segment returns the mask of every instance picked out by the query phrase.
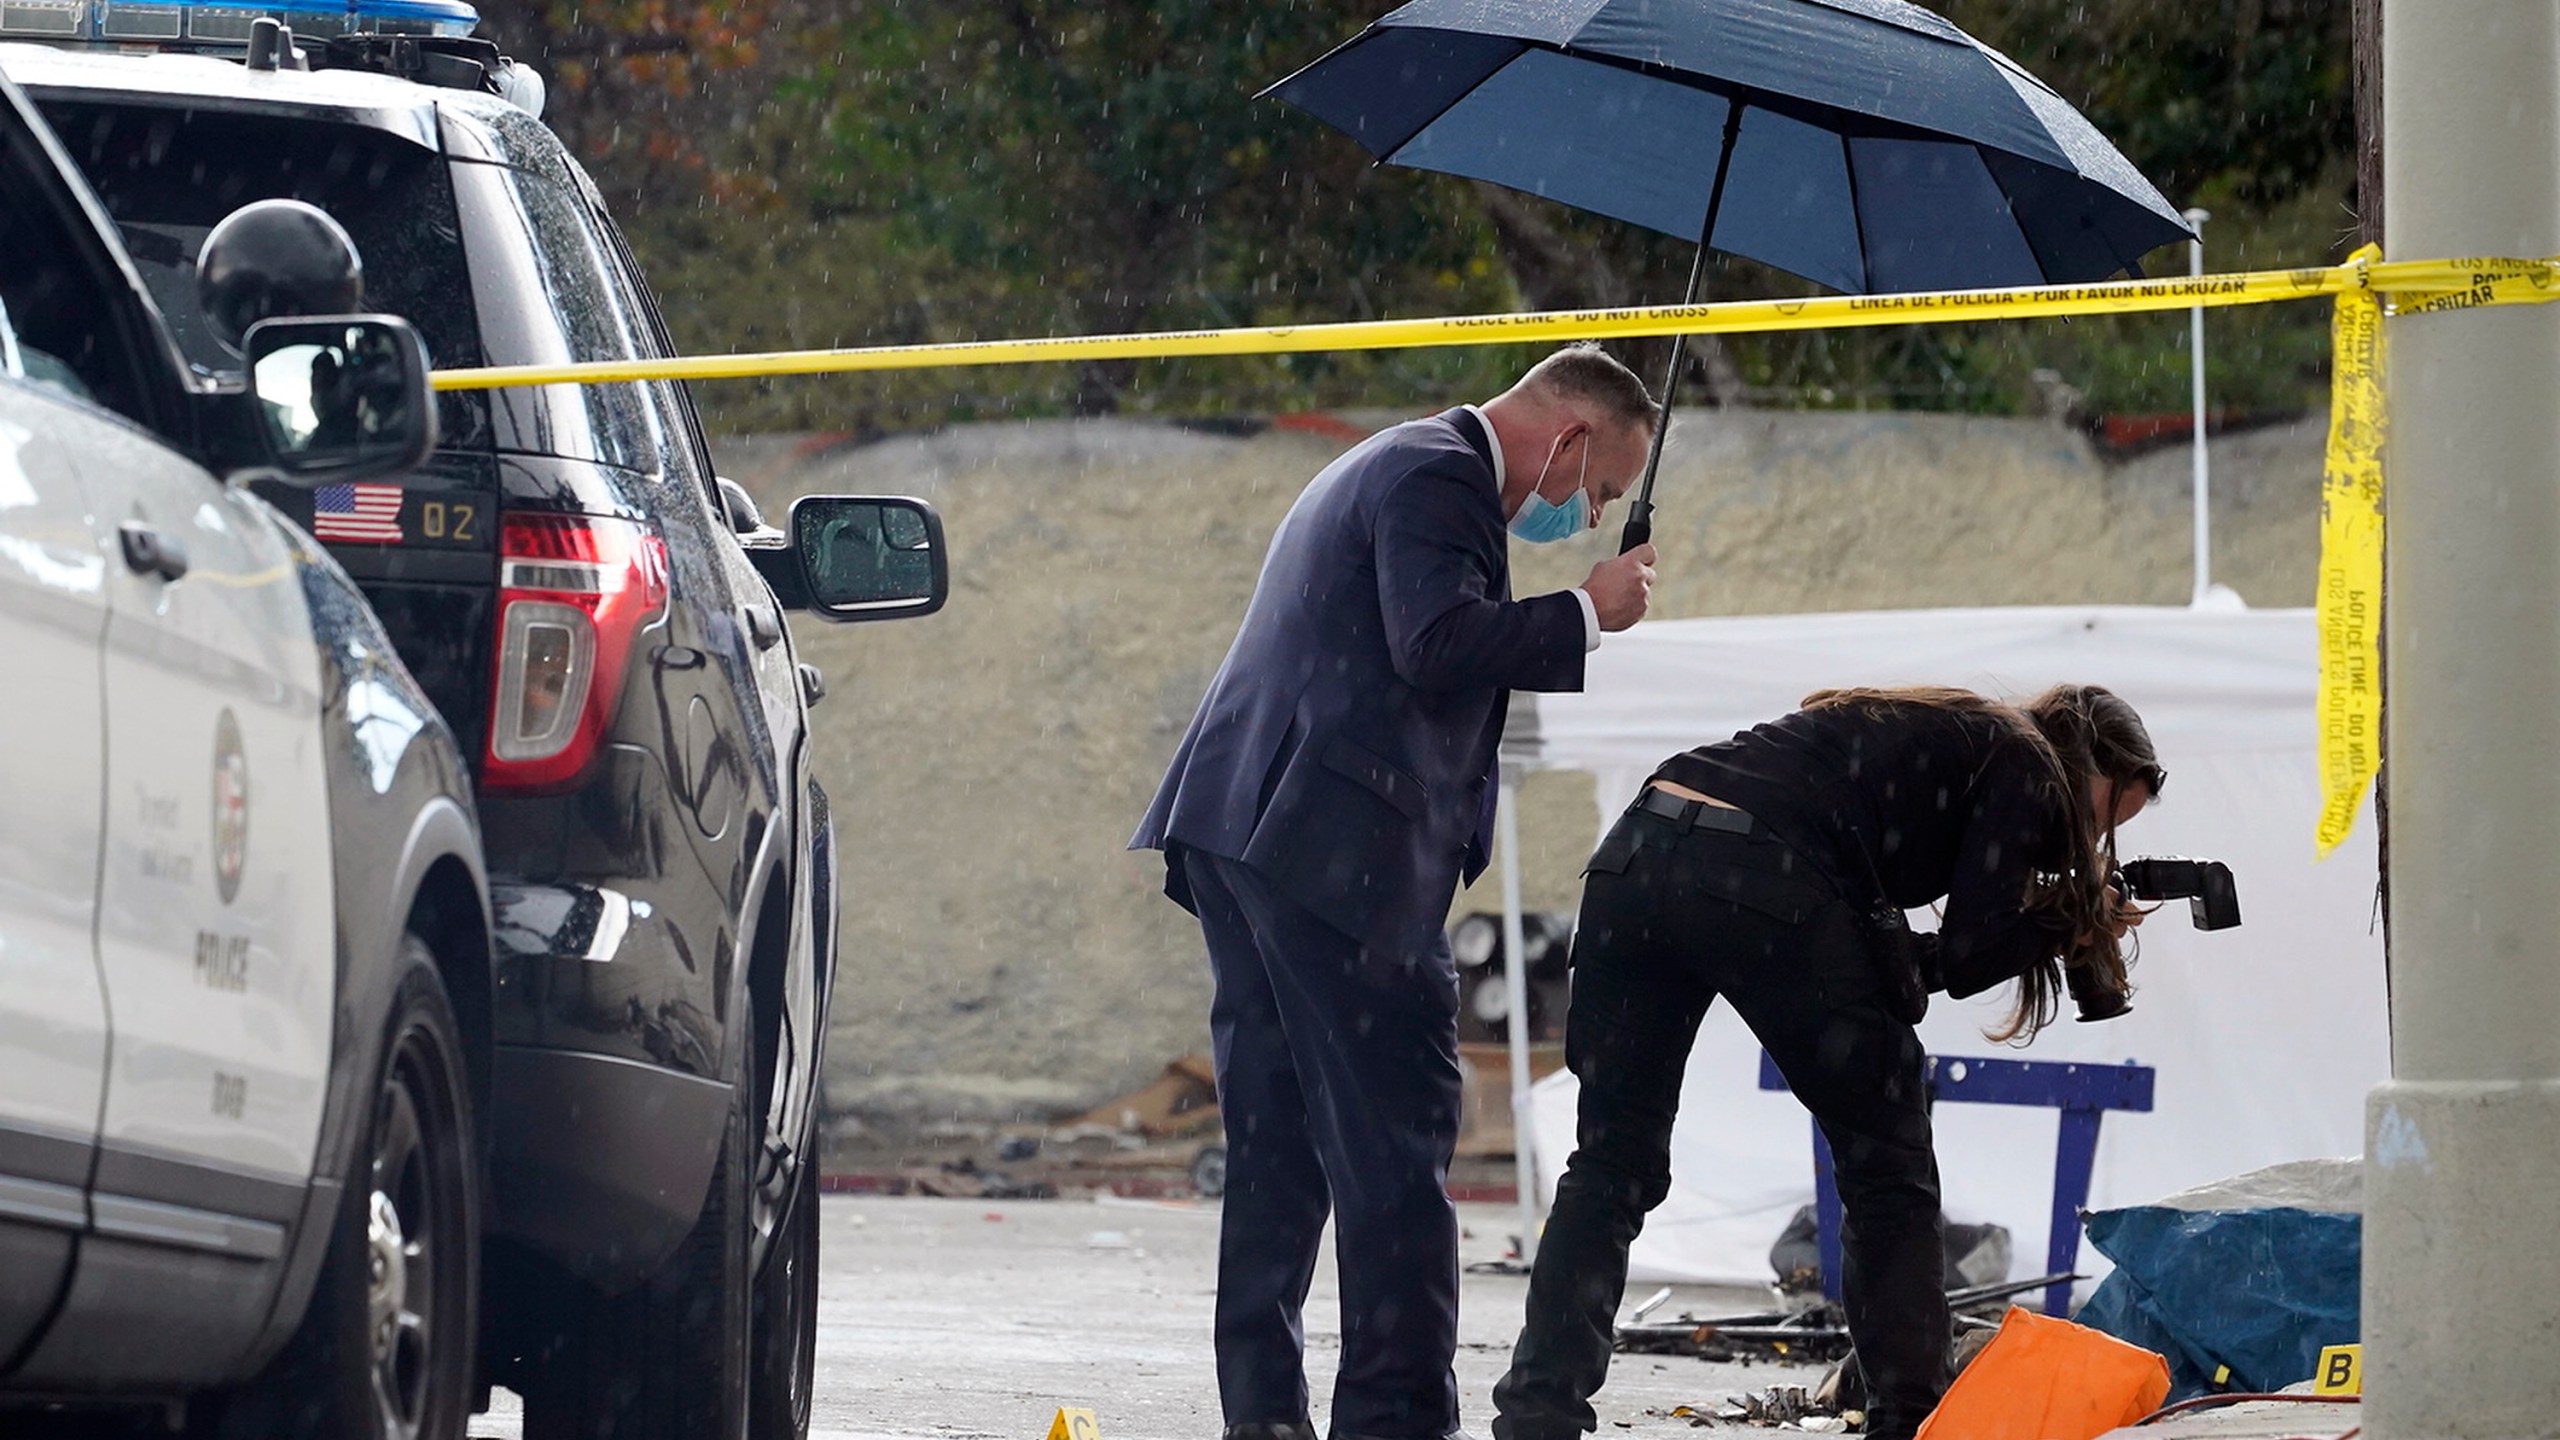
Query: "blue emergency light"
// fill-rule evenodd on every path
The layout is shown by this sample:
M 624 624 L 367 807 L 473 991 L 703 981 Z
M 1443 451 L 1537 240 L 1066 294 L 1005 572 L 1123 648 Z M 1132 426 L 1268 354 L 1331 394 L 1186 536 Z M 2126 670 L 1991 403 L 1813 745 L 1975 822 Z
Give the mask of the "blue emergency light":
M 220 3 L 216 0 L 0 0 L 0 38 L 124 47 L 162 45 L 191 48 L 247 47 L 255 20 L 272 17 L 290 27 L 297 37 L 323 39 L 343 34 L 366 33 L 460 38 L 469 36 L 480 23 L 475 6 L 458 0 L 285 0 L 256 4 Z

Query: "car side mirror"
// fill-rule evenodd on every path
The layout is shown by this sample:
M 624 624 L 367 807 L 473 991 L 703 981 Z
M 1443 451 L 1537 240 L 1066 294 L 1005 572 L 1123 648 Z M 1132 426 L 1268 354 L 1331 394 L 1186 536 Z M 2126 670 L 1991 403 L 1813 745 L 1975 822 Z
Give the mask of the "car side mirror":
M 385 315 L 262 320 L 247 329 L 243 346 L 249 369 L 249 395 L 273 466 L 285 479 L 308 486 L 358 479 L 414 468 L 428 457 L 436 443 L 436 411 L 428 381 L 428 359 L 421 339 L 406 321 Z
M 947 557 L 939 515 L 924 501 L 902 497 L 805 496 L 792 503 L 787 531 L 798 593 L 781 595 L 788 607 L 807 610 L 832 621 L 872 621 L 928 615 L 942 608 L 948 597 Z

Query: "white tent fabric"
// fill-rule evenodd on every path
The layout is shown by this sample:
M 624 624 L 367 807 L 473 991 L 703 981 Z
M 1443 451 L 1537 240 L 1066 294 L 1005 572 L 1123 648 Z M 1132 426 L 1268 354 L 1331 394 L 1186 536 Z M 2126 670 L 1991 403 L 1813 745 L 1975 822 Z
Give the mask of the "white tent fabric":
M 2312 859 L 2319 794 L 2313 747 L 2316 652 L 2311 612 L 2108 607 L 1910 611 L 1653 622 L 1610 639 L 1594 657 L 1585 694 L 1540 697 L 1535 766 L 1595 771 L 1604 827 L 1663 757 L 1789 711 L 1812 689 L 1853 684 L 1944 683 L 2018 697 L 2065 679 L 2107 685 L 2143 713 L 2171 778 L 2163 799 L 2121 832 L 2126 854 L 2202 855 L 2229 861 L 2238 879 L 2244 926 L 2215 934 L 2192 930 L 2182 907 L 2169 906 L 2142 927 L 2134 1013 L 2100 1025 L 2061 1020 L 2024 1052 L 1993 1045 L 1980 1034 L 2004 1013 L 2009 986 L 1962 1004 L 1937 996 L 1921 1034 L 1933 1054 L 2148 1064 L 2157 1068 L 2156 1110 L 2105 1117 L 2090 1205 L 2126 1205 L 2276 1162 L 2360 1151 L 2365 1093 L 2388 1076 L 2388 1044 L 2371 817 L 2329 861 Z M 1812 1188 L 1809 1120 L 1790 1097 L 1757 1089 L 1758 1045 L 1725 1005 L 1712 1009 L 1691 1056 L 1674 1143 L 1674 1192 L 1649 1220 L 1633 1254 L 1633 1279 L 1766 1282 L 1769 1245 Z M 2047 1246 L 2057 1114 L 2039 1108 L 1943 1104 L 1936 1123 L 1946 1211 L 1956 1221 L 1995 1221 L 2011 1229 L 2020 1276 L 2039 1274 Z M 1562 1073 L 1539 1085 L 1531 1103 L 1541 1188 L 1550 1195 L 1572 1145 L 1576 1084 Z M 2083 1272 L 2105 1263 L 2083 1247 Z

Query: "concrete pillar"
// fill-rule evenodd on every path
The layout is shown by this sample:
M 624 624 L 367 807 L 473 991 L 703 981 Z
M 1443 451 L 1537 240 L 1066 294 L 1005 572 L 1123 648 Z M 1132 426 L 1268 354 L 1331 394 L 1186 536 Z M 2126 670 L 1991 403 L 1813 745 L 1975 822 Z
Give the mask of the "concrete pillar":
M 2560 964 L 2560 309 L 2503 306 L 2389 322 L 2388 665 L 2393 1079 L 2369 1097 L 2364 1283 L 2365 1435 L 2375 1440 L 2466 1440 L 2551 1434 L 2560 1416 Z M 2393 259 L 2560 254 L 2560 8 L 2542 0 L 2386 0 L 2383 65 L 2387 243 Z

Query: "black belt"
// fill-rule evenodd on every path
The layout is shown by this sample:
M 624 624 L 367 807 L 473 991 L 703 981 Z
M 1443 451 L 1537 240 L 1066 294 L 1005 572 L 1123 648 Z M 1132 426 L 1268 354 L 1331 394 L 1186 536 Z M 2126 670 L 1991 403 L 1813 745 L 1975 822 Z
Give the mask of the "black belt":
M 1648 784 L 1632 807 L 1672 822 L 1683 831 L 1702 829 L 1749 835 L 1756 823 L 1748 813 L 1730 806 L 1683 798 Z

